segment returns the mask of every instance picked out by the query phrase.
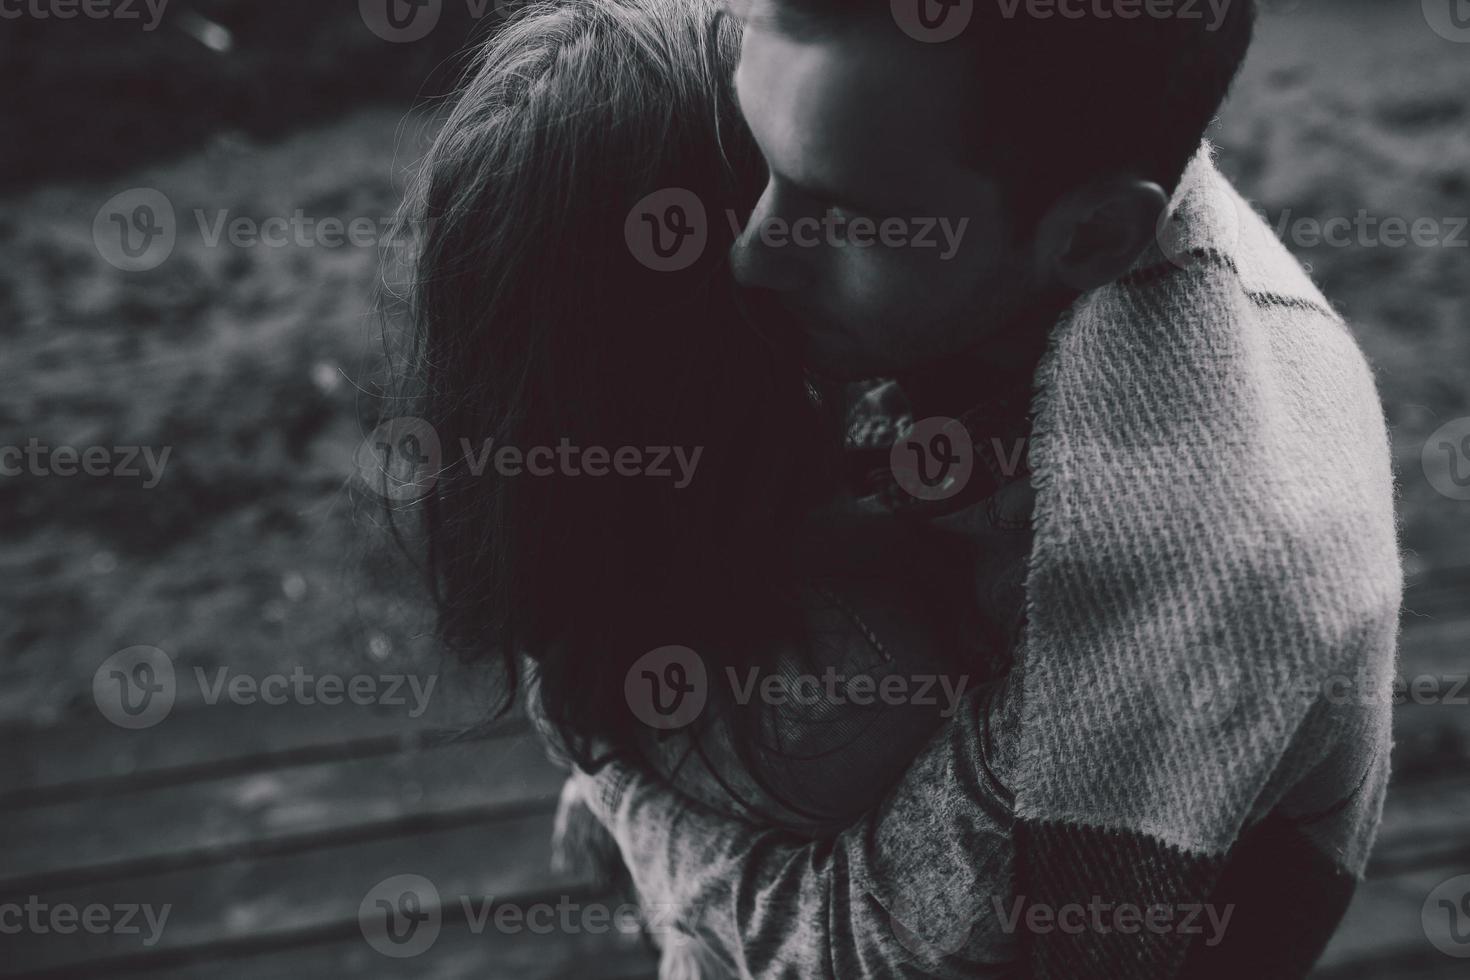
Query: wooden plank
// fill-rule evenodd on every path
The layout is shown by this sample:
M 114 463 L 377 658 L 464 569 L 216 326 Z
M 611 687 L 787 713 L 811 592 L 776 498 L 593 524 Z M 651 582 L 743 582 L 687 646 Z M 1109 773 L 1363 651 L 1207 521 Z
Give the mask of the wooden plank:
M 483 710 L 466 703 L 431 702 L 429 710 L 415 719 L 404 709 L 340 704 L 240 705 L 228 702 L 177 709 L 152 728 L 130 731 L 116 727 L 97 714 L 75 722 L 45 727 L 11 726 L 0 732 L 8 751 L 0 755 L 0 808 L 29 805 L 209 777 L 226 771 L 241 772 L 260 768 L 399 751 L 420 744 L 438 733 L 457 732 L 483 721 Z M 525 719 L 518 713 L 496 726 L 503 730 L 525 730 Z
M 1395 708 L 1395 781 L 1470 771 L 1470 684 L 1462 683 L 1470 673 L 1470 568 L 1433 569 L 1412 579 L 1405 590 L 1398 674 L 1409 685 L 1422 676 L 1442 678 L 1440 702 L 1431 704 L 1404 703 Z
M 1470 567 L 1432 570 L 1411 580 L 1405 589 L 1400 642 L 1400 673 L 1409 678 L 1422 674 L 1452 677 L 1470 673 Z
M 1407 680 L 1422 674 L 1450 677 L 1462 677 L 1470 672 L 1470 607 L 1423 618 L 1407 616 L 1403 620 L 1399 646 L 1400 672 Z
M 287 951 L 267 952 L 277 945 L 291 946 L 304 928 L 340 932 L 365 893 L 364 881 L 410 870 L 429 876 L 446 896 L 532 894 L 555 887 L 576 887 L 545 872 L 547 816 L 543 815 L 364 846 L 325 848 L 305 855 L 268 857 L 242 868 L 239 863 L 181 874 L 144 876 L 70 892 L 95 902 L 120 901 L 126 896 L 181 895 L 201 912 L 180 918 L 177 904 L 159 946 L 163 955 L 193 948 L 203 956 L 237 942 L 286 973 L 294 955 Z M 1417 956 L 1424 939 L 1417 914 L 1432 887 L 1457 872 L 1453 867 L 1437 867 L 1365 883 L 1323 966 L 1327 969 L 1375 958 Z M 1391 794 L 1375 861 L 1403 862 L 1405 854 L 1424 854 L 1426 841 L 1437 847 L 1462 845 L 1468 822 L 1461 807 L 1470 804 L 1470 781 L 1448 781 L 1441 785 L 1425 784 Z M 362 954 L 352 954 L 350 936 L 333 950 L 311 950 L 311 957 L 346 957 L 356 971 Z M 62 889 L 44 896 L 51 903 L 82 900 Z M 316 892 L 300 882 L 333 882 L 329 893 Z M 463 970 L 492 969 L 470 954 Z M 300 975 L 342 975 L 326 968 Z M 70 971 L 86 964 L 70 960 L 60 964 Z M 134 897 L 130 900 L 162 902 L 169 899 Z M 89 945 L 88 955 L 108 954 Z M 335 883 L 345 875 L 350 879 L 343 887 Z M 488 883 L 480 874 L 500 875 Z M 447 966 L 443 975 L 461 975 Z M 159 961 L 157 953 L 141 963 Z
M 1466 615 L 1470 600 L 1470 568 L 1447 568 L 1432 570 L 1411 579 L 1406 585 L 1404 596 L 1404 607 L 1407 621 L 1422 616 Z
M 360 906 L 373 888 L 395 875 L 418 874 L 434 883 L 446 908 L 467 901 L 590 892 L 593 883 L 550 870 L 550 813 L 542 813 L 418 834 L 233 861 L 204 868 L 165 872 L 42 891 L 0 894 L 0 903 L 34 904 L 43 909 L 81 909 L 95 905 L 108 909 L 149 908 L 163 928 L 151 930 L 144 915 L 134 919 L 140 931 L 124 935 L 117 929 L 63 934 L 49 928 L 28 928 L 6 939 L 7 955 L 0 964 L 0 977 L 47 969 L 71 975 L 84 964 L 90 969 L 141 968 L 189 950 L 204 955 L 212 947 L 234 948 L 243 943 L 264 948 L 315 935 L 351 936 Z
M 1465 960 L 1448 957 L 1433 948 L 1400 951 L 1372 959 L 1360 959 L 1333 965 L 1321 966 L 1309 975 L 1309 980 L 1464 980 L 1466 973 Z
M 1464 682 L 1470 674 L 1470 568 L 1437 569 L 1412 580 L 1405 592 L 1398 674 L 1409 686 L 1425 675 L 1442 679 L 1436 704 L 1403 703 L 1395 708 L 1395 741 L 1394 768 L 1396 781 L 1470 771 L 1470 685 Z
M 1319 975 L 1354 977 L 1368 975 L 1368 969 L 1389 969 L 1395 963 L 1419 969 L 1436 970 L 1439 959 L 1453 964 L 1462 978 L 1466 972 L 1466 960 L 1448 956 L 1434 946 L 1426 932 L 1423 910 L 1430 893 L 1444 881 L 1470 872 L 1470 863 L 1369 880 L 1360 885 L 1341 925 L 1318 964 Z M 1428 924 L 1443 940 L 1447 935 L 1447 922 L 1431 911 Z
M 1429 941 L 1423 911 L 1432 891 L 1444 881 L 1470 873 L 1470 778 L 1459 777 L 1392 786 L 1385 806 L 1384 817 L 1368 870 L 1368 880 L 1360 884 L 1348 912 L 1323 957 L 1313 978 L 1389 978 L 1466 976 L 1467 961 L 1445 955 Z M 1445 936 L 1448 922 L 1441 923 L 1436 910 L 1430 910 L 1429 926 Z
M 1385 805 L 1384 817 L 1370 861 L 1369 876 L 1376 877 L 1462 863 L 1470 870 L 1470 779 L 1458 778 L 1392 787 Z
M 6 833 L 0 840 L 0 892 L 42 888 L 69 880 L 93 880 L 149 870 L 211 863 L 237 855 L 304 849 L 318 839 L 392 834 L 406 822 L 426 823 L 432 817 L 483 819 L 501 808 L 552 807 L 564 777 L 548 760 L 534 736 L 526 735 L 454 744 L 391 756 L 291 767 L 110 796 L 103 807 L 91 799 L 22 808 L 6 816 Z
M 1470 705 L 1446 702 L 1431 704 L 1403 703 L 1394 708 L 1393 778 L 1396 784 L 1450 776 L 1470 776 Z M 1470 686 L 1466 686 L 1460 696 L 1470 696 Z M 1447 696 L 1455 690 L 1452 685 L 1444 689 Z
M 390 959 L 368 946 L 361 936 L 229 958 L 201 960 L 147 972 L 151 980 L 299 980 L 303 977 L 351 977 L 355 980 L 398 980 L 405 976 L 431 976 L 439 980 L 654 980 L 657 972 L 657 955 L 640 939 L 617 931 L 599 932 L 505 933 L 493 928 L 481 929 L 459 922 L 445 926 L 428 951 L 409 959 Z M 606 903 L 616 906 L 617 899 L 606 899 Z

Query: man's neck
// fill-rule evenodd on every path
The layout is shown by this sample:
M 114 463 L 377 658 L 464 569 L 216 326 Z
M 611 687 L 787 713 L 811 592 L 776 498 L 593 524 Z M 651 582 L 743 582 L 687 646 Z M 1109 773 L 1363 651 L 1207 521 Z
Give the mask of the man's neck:
M 1073 301 L 1075 297 L 1050 297 L 1015 317 L 980 344 L 898 376 L 898 380 L 916 420 L 934 417 L 958 418 L 986 400 L 1014 390 L 1028 391 L 1056 321 Z

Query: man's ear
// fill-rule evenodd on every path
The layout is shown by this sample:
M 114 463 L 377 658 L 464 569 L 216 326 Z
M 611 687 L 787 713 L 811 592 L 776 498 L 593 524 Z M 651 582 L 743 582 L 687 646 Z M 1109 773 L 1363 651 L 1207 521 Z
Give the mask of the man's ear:
M 1064 195 L 1049 208 L 1038 223 L 1034 244 L 1038 273 L 1043 283 L 1087 292 L 1120 279 L 1155 239 L 1158 223 L 1168 204 L 1168 196 L 1159 184 L 1123 174 L 1096 180 Z

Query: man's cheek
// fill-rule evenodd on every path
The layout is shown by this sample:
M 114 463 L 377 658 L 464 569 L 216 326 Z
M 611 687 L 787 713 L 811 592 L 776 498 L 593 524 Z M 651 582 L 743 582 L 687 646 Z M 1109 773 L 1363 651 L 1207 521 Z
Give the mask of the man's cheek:
M 860 251 L 849 248 L 840 252 L 840 275 L 834 278 L 839 282 L 843 305 L 860 316 L 909 300 L 909 269 L 900 256 L 869 250 Z

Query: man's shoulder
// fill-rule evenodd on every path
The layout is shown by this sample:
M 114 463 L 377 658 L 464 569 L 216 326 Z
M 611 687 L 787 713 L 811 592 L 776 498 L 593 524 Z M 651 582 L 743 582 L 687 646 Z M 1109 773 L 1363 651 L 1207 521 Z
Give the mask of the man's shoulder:
M 1207 161 L 1197 161 L 1191 193 L 1177 202 L 1182 225 L 1122 280 L 1083 299 L 1059 326 L 1038 376 L 1038 406 L 1031 458 L 1037 490 L 1037 562 L 1040 572 L 1098 583 L 1128 572 L 1159 583 L 1193 582 L 1225 602 L 1256 607 L 1310 632 L 1336 634 L 1393 618 L 1401 589 L 1388 435 L 1371 370 L 1349 329 L 1283 245 Z

